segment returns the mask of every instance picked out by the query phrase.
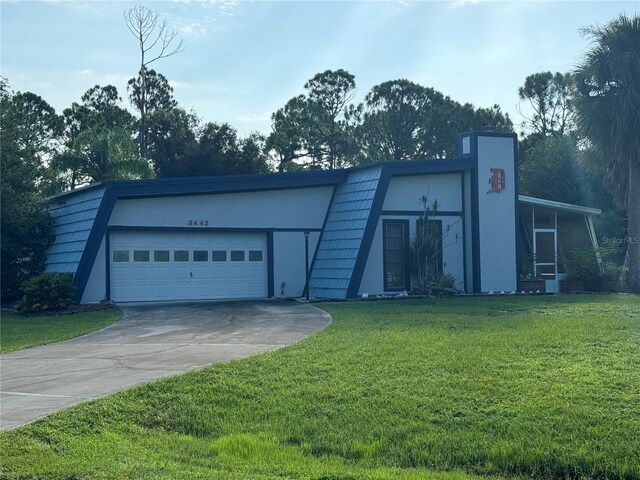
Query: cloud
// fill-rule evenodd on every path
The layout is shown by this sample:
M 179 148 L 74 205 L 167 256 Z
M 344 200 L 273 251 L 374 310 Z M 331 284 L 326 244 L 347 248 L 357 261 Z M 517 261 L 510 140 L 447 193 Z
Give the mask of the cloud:
M 203 1 L 181 0 L 172 0 L 167 11 L 162 16 L 167 17 L 171 17 L 170 26 L 175 29 L 181 34 L 185 36 L 206 36 L 210 34 L 215 34 L 226 30 L 232 24 L 228 23 L 235 20 L 240 3 L 238 0 L 213 0 Z M 175 14 L 178 9 L 179 13 Z

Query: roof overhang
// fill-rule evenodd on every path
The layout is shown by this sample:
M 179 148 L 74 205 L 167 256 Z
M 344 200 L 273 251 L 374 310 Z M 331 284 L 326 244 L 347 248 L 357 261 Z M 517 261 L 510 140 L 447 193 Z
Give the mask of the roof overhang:
M 572 204 L 537 198 L 523 195 L 519 195 L 518 198 L 519 202 L 526 204 L 545 207 L 565 211 L 590 215 L 601 215 L 601 209 Z

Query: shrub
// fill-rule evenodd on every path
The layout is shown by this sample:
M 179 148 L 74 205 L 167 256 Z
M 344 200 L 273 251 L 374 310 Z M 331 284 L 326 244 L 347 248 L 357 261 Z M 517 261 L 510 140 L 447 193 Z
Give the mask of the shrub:
M 611 285 L 615 285 L 614 290 L 625 290 L 626 286 L 626 269 L 624 265 L 618 265 L 615 260 L 616 252 L 614 246 L 600 246 L 598 250 L 601 260 L 602 271 L 592 246 L 586 247 L 576 247 L 570 250 L 566 258 L 568 273 L 568 280 L 583 282 L 589 291 L 599 291 L 608 289 L 607 284 Z
M 73 298 L 75 289 L 72 285 L 72 273 L 65 273 L 49 272 L 33 277 L 22 284 L 21 289 L 23 296 L 16 304 L 16 310 L 27 312 L 53 311 L 66 309 L 73 304 Z

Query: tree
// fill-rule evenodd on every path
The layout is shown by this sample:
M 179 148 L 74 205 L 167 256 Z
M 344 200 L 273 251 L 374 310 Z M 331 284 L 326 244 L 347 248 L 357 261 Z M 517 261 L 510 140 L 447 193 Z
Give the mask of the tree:
M 139 93 L 140 118 L 139 135 L 140 156 L 147 157 L 146 133 L 147 114 L 146 110 L 147 98 L 149 91 L 147 81 L 147 66 L 160 59 L 172 56 L 184 50 L 182 39 L 176 44 L 177 32 L 169 29 L 166 20 L 159 22 L 158 14 L 145 6 L 137 6 L 123 12 L 124 20 L 127 27 L 132 34 L 138 41 L 140 53 L 140 65 L 139 74 L 140 78 Z
M 149 178 L 153 177 L 153 171 L 148 161 L 138 155 L 136 148 L 128 133 L 122 129 L 117 127 L 112 129 L 102 128 L 90 128 L 81 132 L 67 151 L 57 157 L 57 167 L 62 170 L 71 170 L 73 174 L 73 185 L 110 180 Z
M 521 113 L 525 119 L 523 125 L 532 132 L 543 136 L 552 135 L 563 135 L 573 128 L 574 118 L 573 98 L 574 94 L 574 81 L 573 74 L 557 72 L 553 74 L 547 71 L 527 76 L 524 85 L 517 90 L 521 102 L 528 102 L 533 111 L 532 117 L 528 117 Z
M 365 161 L 404 160 L 415 158 L 421 150 L 421 143 L 428 136 L 423 132 L 433 126 L 431 109 L 436 102 L 441 102 L 444 98 L 441 94 L 407 80 L 402 79 L 387 82 L 374 86 L 365 98 L 364 103 L 361 107 L 363 111 L 361 125 L 359 129 L 362 148 L 362 156 Z
M 197 151 L 197 138 L 196 134 L 199 122 L 194 112 L 188 112 L 181 108 L 176 107 L 169 109 L 156 109 L 148 116 L 148 155 L 153 164 L 156 176 L 161 177 L 173 177 L 194 175 L 189 169 L 190 158 Z
M 144 76 L 146 84 L 146 92 L 143 88 L 143 75 L 141 74 L 129 80 L 127 88 L 129 95 L 130 102 L 139 113 L 149 115 L 158 110 L 170 110 L 177 107 L 177 103 L 173 96 L 173 90 L 165 76 L 152 69 L 147 70 L 145 66 Z
M 73 102 L 71 106 L 63 111 L 63 118 L 67 143 L 69 146 L 82 131 L 92 128 L 120 128 L 131 133 L 135 132 L 136 123 L 134 117 L 120 105 L 122 100 L 115 86 L 110 85 L 102 86 L 96 85 L 86 91 L 81 98 L 81 103 Z
M 44 271 L 45 251 L 53 239 L 51 232 L 53 222 L 46 208 L 46 202 L 39 190 L 43 178 L 44 162 L 51 153 L 60 124 L 54 109 L 38 96 L 31 93 L 11 93 L 5 80 L 0 78 L 0 248 L 1 294 L 3 303 L 18 298 L 20 285 L 27 279 Z
M 294 168 L 295 161 L 307 155 L 305 126 L 308 125 L 307 116 L 307 106 L 305 97 L 301 95 L 293 98 L 282 108 L 276 111 L 272 116 L 272 131 L 267 140 L 266 149 L 270 152 L 274 152 L 277 158 L 278 171 L 282 172 Z
M 587 176 L 578 163 L 578 152 L 574 141 L 566 135 L 558 137 L 546 137 L 525 152 L 519 168 L 519 190 L 521 194 L 572 204 L 583 204 L 588 203 Z
M 343 166 L 350 153 L 351 141 L 347 133 L 346 113 L 349 105 L 355 95 L 355 76 L 342 69 L 334 71 L 329 70 L 317 74 L 306 83 L 304 87 L 307 92 L 307 145 L 310 156 L 314 159 L 316 164 L 326 165 L 330 169 Z
M 622 15 L 603 26 L 595 26 L 584 29 L 584 33 L 594 41 L 592 48 L 583 57 L 576 70 L 576 117 L 580 133 L 585 136 L 587 148 L 606 166 L 610 186 L 619 202 L 626 209 L 628 216 L 628 233 L 627 252 L 629 272 L 629 287 L 632 292 L 640 293 L 640 60 L 640 16 L 629 17 Z
M 201 176 L 212 175 L 222 175 L 256 173 L 263 173 L 268 171 L 265 139 L 258 134 L 251 134 L 245 139 L 239 140 L 235 129 L 228 124 L 207 123 L 202 130 L 195 154 L 189 157 L 188 168 L 189 175 Z

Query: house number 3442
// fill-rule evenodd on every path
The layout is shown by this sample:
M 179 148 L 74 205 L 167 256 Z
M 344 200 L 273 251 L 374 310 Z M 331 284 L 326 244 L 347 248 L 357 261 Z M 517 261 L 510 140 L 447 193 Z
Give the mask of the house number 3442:
M 188 222 L 187 222 L 189 226 L 208 226 L 208 220 L 188 220 Z

